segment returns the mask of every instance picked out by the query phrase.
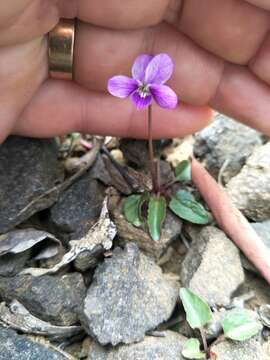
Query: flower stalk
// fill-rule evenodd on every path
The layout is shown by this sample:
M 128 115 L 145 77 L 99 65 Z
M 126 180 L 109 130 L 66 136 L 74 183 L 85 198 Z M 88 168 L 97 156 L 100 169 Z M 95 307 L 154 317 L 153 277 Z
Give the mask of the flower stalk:
M 154 152 L 153 142 L 152 125 L 152 108 L 151 103 L 148 107 L 148 145 L 149 157 L 150 169 L 152 184 L 153 191 L 158 194 L 159 190 L 158 177 Z

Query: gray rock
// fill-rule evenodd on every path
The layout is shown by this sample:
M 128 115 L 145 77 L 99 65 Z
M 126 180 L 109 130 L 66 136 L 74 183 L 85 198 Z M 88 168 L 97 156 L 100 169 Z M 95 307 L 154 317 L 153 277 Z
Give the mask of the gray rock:
M 270 287 L 268 283 L 262 278 L 259 277 L 255 274 L 251 272 L 246 272 L 245 281 L 236 294 L 238 298 L 247 294 L 252 294 L 255 296 L 254 297 L 250 299 L 246 305 L 247 306 L 252 309 L 258 309 L 261 305 L 266 304 L 270 304 Z
M 19 275 L 10 278 L 0 277 L 0 298 L 6 301 L 10 301 L 15 299 L 22 303 L 31 313 L 45 321 L 51 322 L 57 325 L 63 325 L 67 326 L 76 323 L 78 319 L 77 312 L 83 301 L 86 291 L 84 284 L 82 275 L 78 273 L 74 273 L 61 276 L 51 276 L 47 275 L 39 277 L 33 277 L 29 275 Z
M 269 356 L 264 352 L 263 348 L 260 343 L 256 338 L 253 338 L 244 342 L 240 342 L 224 341 L 214 346 L 212 350 L 217 356 L 217 360 L 270 360 Z
M 62 355 L 61 353 L 54 350 L 53 349 L 32 341 L 25 336 L 17 335 L 15 331 L 1 327 L 0 328 L 0 360 L 49 360 L 67 360 L 66 356 Z
M 88 360 L 128 360 L 126 359 L 135 360 L 180 360 L 184 359 L 181 354 L 183 345 L 187 339 L 179 334 L 175 332 L 169 331 L 164 332 L 165 337 L 154 337 L 146 336 L 142 342 L 129 345 L 124 345 L 109 349 L 101 347 L 98 343 L 92 343 L 90 348 Z
M 31 251 L 27 250 L 19 254 L 8 254 L 1 256 L 0 261 L 0 276 L 13 276 L 20 272 L 24 267 L 24 266 L 29 259 L 31 255 Z
M 97 219 L 99 217 L 104 197 L 104 188 L 97 180 L 93 180 L 90 173 L 88 173 L 81 178 L 69 187 L 60 197 L 58 201 L 50 210 L 50 221 L 59 237 L 67 241 L 82 238 L 88 231 Z
M 270 249 L 270 220 L 259 223 L 251 223 L 252 226 L 255 230 L 266 246 Z M 252 271 L 259 275 L 261 275 L 258 271 L 242 253 L 241 256 L 242 263 L 245 269 Z
M 247 160 L 246 164 L 238 175 L 231 179 L 227 186 L 227 192 L 236 207 L 243 212 L 245 216 L 254 221 L 263 221 L 270 218 L 270 158 L 269 154 L 270 150 L 270 141 L 268 143 L 256 149 L 252 155 Z
M 114 250 L 112 258 L 108 258 L 96 270 L 93 281 L 87 293 L 81 318 L 87 332 L 98 339 L 99 343 L 116 345 L 120 343 L 130 343 L 142 340 L 146 332 L 154 328 L 170 317 L 175 307 L 178 296 L 178 283 L 168 279 L 162 274 L 161 270 L 155 263 L 140 252 L 135 244 L 128 244 L 124 250 L 118 248 Z
M 46 208 L 52 204 L 51 199 L 44 200 L 31 206 L 31 202 L 47 191 L 55 186 L 57 182 L 63 178 L 63 170 L 57 159 L 58 153 L 58 149 L 54 140 L 45 140 L 31 139 L 12 136 L 7 139 L 0 147 L 0 233 L 6 232 L 38 211 Z M 21 212 L 21 211 L 27 207 L 27 211 Z
M 270 220 L 269 220 L 267 221 L 266 221 L 258 223 L 251 223 L 251 224 L 259 236 L 260 236 L 264 243 L 269 249 L 270 247 Z
M 244 281 L 244 273 L 241 264 L 240 255 L 238 249 L 226 236 L 221 230 L 212 226 L 205 227 L 200 231 L 198 227 L 190 226 L 187 230 L 193 241 L 189 250 L 182 264 L 181 277 L 181 281 L 184 286 L 189 288 L 202 297 L 212 306 L 224 306 L 229 304 L 231 295 Z
M 207 169 L 217 179 L 220 170 L 224 164 L 223 176 L 222 177 L 225 183 L 226 183 L 239 172 L 245 161 L 252 152 L 255 147 L 262 144 L 261 136 L 258 132 L 223 115 L 217 114 L 214 121 L 206 128 L 195 135 L 194 154 L 204 161 Z M 225 161 L 227 165 L 225 166 Z

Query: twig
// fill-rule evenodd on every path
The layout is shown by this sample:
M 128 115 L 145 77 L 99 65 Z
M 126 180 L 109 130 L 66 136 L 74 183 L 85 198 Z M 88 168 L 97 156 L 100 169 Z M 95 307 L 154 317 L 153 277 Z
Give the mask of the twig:
M 201 337 L 203 342 L 203 346 L 206 356 L 208 356 L 209 350 L 206 338 L 205 332 L 206 331 L 202 328 L 199 329 Z
M 166 333 L 165 335 L 164 331 L 151 330 L 151 331 L 146 332 L 146 333 L 148 336 L 159 337 L 166 337 Z
M 182 234 L 184 233 L 180 234 L 180 237 L 183 243 L 187 250 L 190 249 L 191 246 L 190 246 L 189 242 L 185 236 Z
M 218 184 L 222 185 L 223 187 L 223 177 L 224 173 L 230 162 L 230 159 L 226 159 L 223 163 L 219 171 L 218 176 Z
M 101 150 L 109 159 L 113 165 L 116 169 L 121 175 L 130 187 L 132 190 L 137 191 L 137 187 L 134 185 L 134 181 L 132 177 L 127 173 L 126 167 L 118 163 L 111 154 L 108 150 L 106 146 L 102 145 Z

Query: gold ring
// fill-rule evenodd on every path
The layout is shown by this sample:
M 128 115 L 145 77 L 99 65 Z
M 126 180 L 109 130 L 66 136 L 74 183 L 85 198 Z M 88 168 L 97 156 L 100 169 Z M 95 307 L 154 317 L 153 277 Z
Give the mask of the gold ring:
M 49 71 L 50 77 L 58 79 L 72 80 L 73 68 L 74 41 L 75 39 L 75 20 L 65 19 L 61 19 L 57 25 L 49 33 L 48 47 L 49 51 L 48 58 L 49 56 Z

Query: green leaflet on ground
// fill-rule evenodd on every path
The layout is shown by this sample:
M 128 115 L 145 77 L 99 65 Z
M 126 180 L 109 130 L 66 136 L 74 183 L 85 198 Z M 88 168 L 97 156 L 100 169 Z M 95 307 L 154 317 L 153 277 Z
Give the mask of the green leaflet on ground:
M 197 295 L 188 289 L 184 288 L 180 288 L 180 297 L 182 301 L 186 315 L 187 321 L 191 327 L 191 328 L 195 329 L 199 329 L 204 327 L 208 323 L 212 320 L 212 313 L 210 308 L 208 304 Z
M 201 204 L 197 202 L 192 194 L 185 190 L 179 190 L 172 198 L 169 204 L 169 208 L 178 216 L 183 219 L 191 222 L 197 224 L 208 224 L 211 218 L 210 215 Z
M 262 329 L 262 325 L 256 320 L 251 316 L 250 312 L 244 309 L 235 309 L 228 313 L 222 321 L 221 323 L 225 336 L 225 337 L 238 341 L 244 341 L 249 339 L 258 333 Z

